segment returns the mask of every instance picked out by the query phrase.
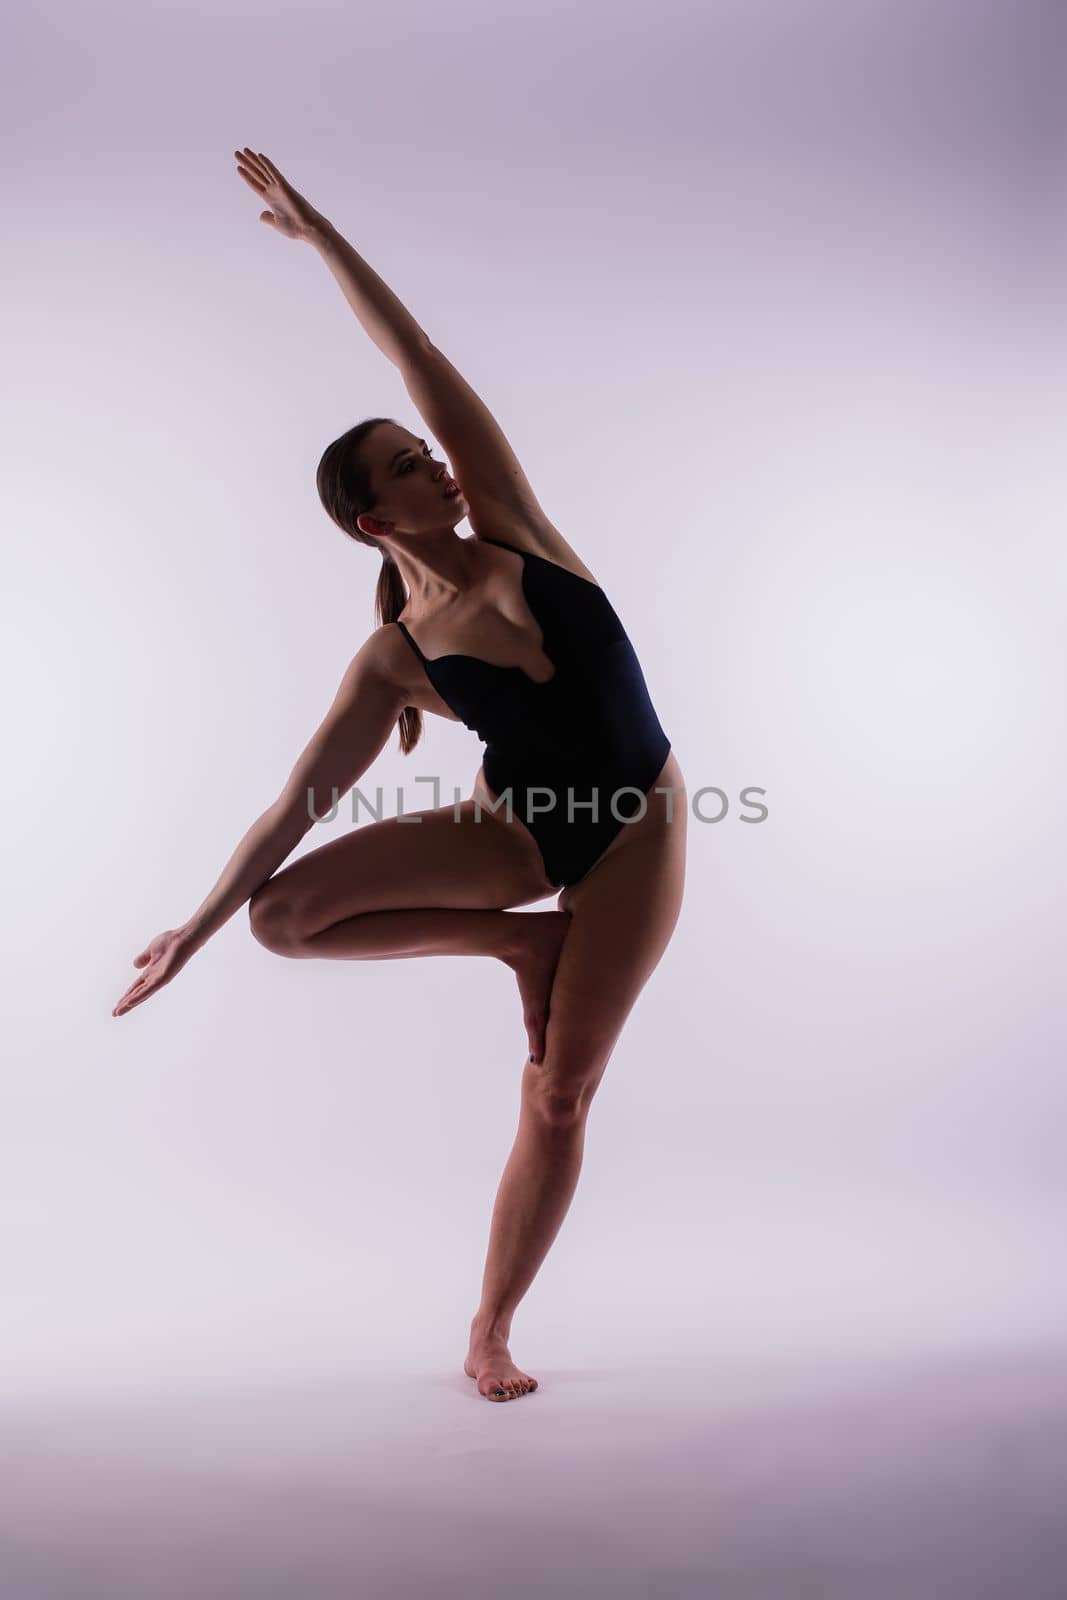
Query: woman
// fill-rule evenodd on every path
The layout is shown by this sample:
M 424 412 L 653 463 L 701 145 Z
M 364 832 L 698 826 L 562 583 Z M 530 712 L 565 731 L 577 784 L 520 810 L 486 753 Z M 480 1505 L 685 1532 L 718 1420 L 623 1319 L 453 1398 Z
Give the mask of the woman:
M 268 206 L 260 220 L 319 251 L 371 339 L 398 368 L 416 407 L 457 466 L 458 482 L 422 439 L 390 419 L 369 418 L 327 447 L 318 468 L 318 489 L 326 510 L 347 535 L 380 551 L 376 629 L 356 652 L 325 719 L 300 757 L 282 794 L 250 828 L 201 907 L 183 926 L 158 935 L 133 962 L 142 972 L 113 1010 L 121 1016 L 164 985 L 237 909 L 248 901 L 252 932 L 271 951 L 299 958 L 382 959 L 435 954 L 485 954 L 505 962 L 516 974 L 529 1043 L 517 1136 L 496 1197 L 482 1288 L 464 1367 L 485 1397 L 503 1401 L 535 1389 L 537 1381 L 512 1362 L 509 1346 L 511 1319 L 560 1228 L 578 1182 L 588 1109 L 626 1018 L 667 944 L 679 916 L 684 884 L 687 807 L 682 772 L 652 706 L 633 648 L 598 581 L 544 514 L 505 436 L 483 403 L 374 271 L 262 154 L 235 151 L 240 176 Z M 418 742 L 423 711 L 466 722 L 487 744 L 467 800 L 360 826 L 277 871 L 309 829 L 368 769 L 397 725 L 405 754 Z M 509 912 L 560 890 L 557 911 Z M 454 530 L 465 515 L 476 537 L 461 540 Z

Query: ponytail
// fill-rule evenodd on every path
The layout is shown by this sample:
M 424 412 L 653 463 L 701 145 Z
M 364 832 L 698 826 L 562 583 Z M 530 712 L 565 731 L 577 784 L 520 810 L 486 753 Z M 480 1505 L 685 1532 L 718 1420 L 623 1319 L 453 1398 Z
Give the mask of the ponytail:
M 376 540 L 358 527 L 358 515 L 372 512 L 376 503 L 367 470 L 360 457 L 359 446 L 372 427 L 392 419 L 370 418 L 350 429 L 327 447 L 319 462 L 316 479 L 320 500 L 332 520 L 351 538 L 378 551 L 382 558 L 375 595 L 375 615 L 378 626 L 396 621 L 406 602 L 407 596 L 399 570 L 388 551 Z M 421 710 L 412 706 L 403 707 L 399 720 L 399 745 L 402 753 L 409 754 L 421 739 L 423 722 Z

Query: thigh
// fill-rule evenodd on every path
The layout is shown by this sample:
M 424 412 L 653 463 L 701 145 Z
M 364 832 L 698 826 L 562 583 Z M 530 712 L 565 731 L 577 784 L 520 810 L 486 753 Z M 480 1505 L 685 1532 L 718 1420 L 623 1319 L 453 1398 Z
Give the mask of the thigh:
M 686 821 L 683 809 L 670 827 L 654 824 L 605 854 L 588 875 L 560 898 L 571 919 L 551 990 L 546 1033 L 543 1076 L 555 1093 L 590 1096 L 594 1092 L 629 1013 L 666 949 L 678 920 L 685 889 Z
M 526 831 L 481 809 L 469 798 L 458 803 L 363 824 L 309 852 L 278 871 L 253 895 L 250 910 L 262 915 L 282 914 L 308 935 L 354 916 L 382 910 L 426 907 L 506 910 L 556 893 L 546 878 L 536 847 Z

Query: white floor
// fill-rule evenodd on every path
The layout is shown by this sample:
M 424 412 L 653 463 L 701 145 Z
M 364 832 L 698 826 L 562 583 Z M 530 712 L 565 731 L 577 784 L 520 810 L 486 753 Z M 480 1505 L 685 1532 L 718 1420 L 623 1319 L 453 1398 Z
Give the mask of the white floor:
M 461 1373 L 414 1365 L 300 1381 L 251 1382 L 9 1406 L 0 1421 L 4 1600 L 266 1600 L 349 1600 L 354 1597 L 662 1597 L 766 1600 L 1060 1600 L 1067 1591 L 1067 1346 L 980 1353 L 930 1353 L 787 1366 L 768 1357 L 744 1363 L 725 1355 L 673 1359 L 666 1345 L 629 1368 L 538 1364 L 539 1392 L 502 1405 L 485 1402 Z

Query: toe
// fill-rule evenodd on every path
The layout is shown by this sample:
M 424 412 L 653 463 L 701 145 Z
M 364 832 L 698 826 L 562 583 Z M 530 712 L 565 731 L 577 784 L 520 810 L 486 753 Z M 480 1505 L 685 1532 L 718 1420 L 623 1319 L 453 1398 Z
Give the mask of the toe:
M 536 1380 L 524 1374 L 517 1374 L 515 1378 L 508 1379 L 492 1376 L 484 1376 L 479 1385 L 479 1390 L 486 1399 L 501 1402 L 516 1398 L 530 1392 L 537 1387 Z

